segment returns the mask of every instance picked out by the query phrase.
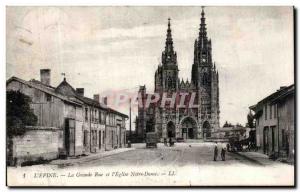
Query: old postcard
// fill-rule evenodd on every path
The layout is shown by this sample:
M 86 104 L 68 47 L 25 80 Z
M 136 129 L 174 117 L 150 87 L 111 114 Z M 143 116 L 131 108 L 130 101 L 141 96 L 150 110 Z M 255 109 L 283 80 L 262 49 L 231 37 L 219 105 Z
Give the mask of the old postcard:
M 211 6 L 90 6 L 86 7 L 66 6 L 41 7 L 7 6 L 6 11 L 6 151 L 7 185 L 11 187 L 22 186 L 245 186 L 295 186 L 295 97 L 294 74 L 294 8 L 290 6 L 237 6 L 233 7 Z

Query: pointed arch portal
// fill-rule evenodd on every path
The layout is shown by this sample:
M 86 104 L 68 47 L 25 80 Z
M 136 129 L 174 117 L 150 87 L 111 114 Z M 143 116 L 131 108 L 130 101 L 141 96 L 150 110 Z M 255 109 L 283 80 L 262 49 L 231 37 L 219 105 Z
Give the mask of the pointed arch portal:
M 185 139 L 194 139 L 196 138 L 197 128 L 197 124 L 194 119 L 190 117 L 187 117 L 183 119 L 181 123 L 181 137 Z

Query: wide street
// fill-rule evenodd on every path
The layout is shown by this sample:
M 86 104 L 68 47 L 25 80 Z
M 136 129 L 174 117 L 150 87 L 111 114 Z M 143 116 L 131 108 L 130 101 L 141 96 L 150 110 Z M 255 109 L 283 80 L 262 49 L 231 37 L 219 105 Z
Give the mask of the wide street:
M 124 164 L 124 165 L 141 166 L 179 166 L 201 164 L 210 164 L 217 163 L 213 161 L 213 147 L 209 144 L 201 143 L 177 143 L 174 147 L 164 146 L 163 144 L 159 144 L 158 148 L 146 148 L 144 144 L 134 144 L 132 146 L 135 150 L 128 151 L 103 158 L 99 160 L 88 162 L 84 165 L 111 165 L 109 166 Z M 237 161 L 233 155 L 229 155 L 226 162 L 217 161 L 222 164 Z M 241 158 L 239 161 L 243 161 Z
M 102 155 L 93 154 L 87 157 L 81 157 L 77 159 L 61 160 L 54 160 L 49 164 L 58 165 L 61 167 L 80 166 L 86 167 L 101 166 L 118 166 L 122 165 L 135 166 L 179 166 L 210 165 L 236 165 L 238 164 L 252 166 L 264 166 L 268 165 L 283 164 L 264 158 L 257 162 L 255 159 L 250 159 L 242 155 L 236 153 L 226 152 L 226 161 L 221 161 L 220 150 L 217 162 L 213 161 L 213 153 L 214 145 L 211 143 L 176 143 L 174 147 L 165 146 L 160 143 L 157 148 L 146 148 L 144 143 L 139 144 L 133 144 L 131 149 L 119 149 L 114 151 L 106 152 Z M 111 154 L 104 155 L 109 152 Z
M 213 155 L 214 143 L 177 143 L 172 147 L 164 146 L 163 144 L 159 144 L 158 148 L 147 149 L 144 144 L 133 144 L 131 148 L 122 148 L 81 157 L 65 159 L 57 159 L 45 164 L 20 167 L 8 167 L 8 176 L 9 180 L 20 185 L 72 185 L 115 185 L 119 186 L 138 185 L 157 185 L 170 186 L 178 185 L 182 186 L 199 185 L 203 186 L 210 185 L 214 186 L 219 185 L 292 185 L 294 181 L 294 166 L 288 164 L 270 160 L 264 155 L 256 152 L 226 153 L 226 161 L 221 161 L 219 153 L 218 161 L 213 161 Z M 45 175 L 50 174 L 50 178 L 46 178 L 46 182 L 39 177 Z M 56 176 L 52 177 L 53 173 Z

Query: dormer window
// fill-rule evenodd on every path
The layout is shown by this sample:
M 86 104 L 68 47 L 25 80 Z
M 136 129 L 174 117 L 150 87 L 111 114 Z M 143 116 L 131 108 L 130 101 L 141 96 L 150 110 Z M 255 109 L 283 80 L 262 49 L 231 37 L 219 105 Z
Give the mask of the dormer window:
M 51 102 L 52 100 L 52 96 L 50 94 L 46 93 L 46 100 L 47 102 Z

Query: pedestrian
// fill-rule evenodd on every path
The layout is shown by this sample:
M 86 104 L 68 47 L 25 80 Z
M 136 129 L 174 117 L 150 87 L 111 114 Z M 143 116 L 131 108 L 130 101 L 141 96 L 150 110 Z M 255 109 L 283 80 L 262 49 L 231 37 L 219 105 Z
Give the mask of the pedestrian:
M 221 157 L 222 161 L 225 161 L 226 150 L 226 146 L 224 143 L 222 146 L 221 153 Z
M 167 146 L 167 138 L 164 138 L 164 145 Z
M 174 143 L 172 142 L 172 138 L 169 138 L 169 143 L 170 147 L 173 146 Z
M 214 161 L 218 160 L 217 159 L 218 153 L 218 147 L 217 142 L 215 142 L 214 151 Z
M 228 142 L 226 145 L 226 150 L 229 151 L 230 146 Z
M 129 139 L 127 143 L 128 144 L 128 148 L 131 148 L 131 141 Z

